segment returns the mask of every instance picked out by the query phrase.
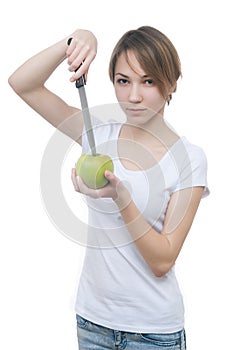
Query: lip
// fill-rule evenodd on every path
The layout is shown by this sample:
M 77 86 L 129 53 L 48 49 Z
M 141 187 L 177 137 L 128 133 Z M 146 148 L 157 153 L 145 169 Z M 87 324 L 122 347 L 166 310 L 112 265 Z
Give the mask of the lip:
M 148 109 L 144 108 L 139 108 L 127 107 L 126 110 L 128 113 L 133 114 L 135 115 L 140 114 L 146 111 Z

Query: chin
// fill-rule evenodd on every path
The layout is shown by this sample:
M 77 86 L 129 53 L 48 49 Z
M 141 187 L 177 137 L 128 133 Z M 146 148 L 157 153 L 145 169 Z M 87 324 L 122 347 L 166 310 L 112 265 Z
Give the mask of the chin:
M 148 115 L 139 115 L 135 116 L 127 114 L 126 115 L 127 121 L 129 124 L 138 125 L 142 125 L 146 124 L 152 120 L 155 116 L 155 114 L 151 114 L 150 116 Z

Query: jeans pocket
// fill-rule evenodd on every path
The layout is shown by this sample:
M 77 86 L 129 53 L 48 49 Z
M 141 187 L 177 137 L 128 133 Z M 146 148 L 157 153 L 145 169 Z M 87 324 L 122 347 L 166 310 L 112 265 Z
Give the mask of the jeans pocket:
M 182 332 L 175 332 L 177 333 L 167 334 L 166 334 L 144 333 L 140 334 L 142 339 L 146 342 L 150 343 L 159 349 L 176 350 L 180 350 L 181 348 L 181 338 Z
M 79 315 L 76 315 L 77 327 L 85 329 L 86 327 L 87 329 L 88 322 L 87 320 Z

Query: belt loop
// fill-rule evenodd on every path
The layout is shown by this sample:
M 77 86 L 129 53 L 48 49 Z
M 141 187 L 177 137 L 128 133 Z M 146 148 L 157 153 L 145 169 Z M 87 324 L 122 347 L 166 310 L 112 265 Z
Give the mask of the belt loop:
M 115 346 L 119 346 L 120 345 L 122 340 L 121 331 L 114 330 L 115 342 Z
M 183 329 L 181 336 L 181 350 L 186 350 L 187 349 L 186 342 L 186 336 L 185 329 Z

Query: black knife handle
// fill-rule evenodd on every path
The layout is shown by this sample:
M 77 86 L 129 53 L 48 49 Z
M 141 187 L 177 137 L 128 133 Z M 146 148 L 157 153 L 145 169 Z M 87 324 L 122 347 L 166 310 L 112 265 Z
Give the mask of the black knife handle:
M 77 89 L 78 88 L 79 88 L 87 84 L 86 83 L 85 77 L 83 74 L 81 77 L 77 79 L 75 83 Z M 73 38 L 71 37 L 70 37 L 67 42 L 68 47 L 70 45 Z M 75 72 L 81 67 L 82 63 L 81 63 L 79 67 L 75 70 Z

